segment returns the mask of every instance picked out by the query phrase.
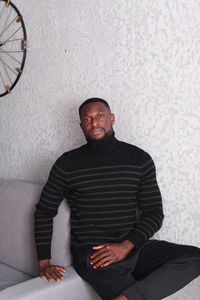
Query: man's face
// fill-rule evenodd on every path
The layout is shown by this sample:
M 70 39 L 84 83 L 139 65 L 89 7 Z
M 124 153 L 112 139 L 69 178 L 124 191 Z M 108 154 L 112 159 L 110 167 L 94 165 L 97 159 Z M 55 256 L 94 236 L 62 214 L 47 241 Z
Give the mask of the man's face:
M 83 106 L 80 117 L 81 121 L 80 125 L 86 138 L 92 139 L 94 140 L 98 140 L 106 136 L 112 135 L 113 131 L 112 125 L 114 124 L 115 116 L 110 111 L 108 107 L 101 102 L 93 102 Z

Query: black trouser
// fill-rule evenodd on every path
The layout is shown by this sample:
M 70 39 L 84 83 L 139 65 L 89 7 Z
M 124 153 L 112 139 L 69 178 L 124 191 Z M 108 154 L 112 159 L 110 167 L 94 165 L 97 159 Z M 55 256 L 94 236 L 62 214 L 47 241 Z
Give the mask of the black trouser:
M 93 269 L 90 263 L 90 257 L 93 252 L 89 247 L 78 248 L 79 250 L 72 249 L 72 253 L 74 260 L 74 266 L 78 274 L 85 280 L 90 283 L 103 300 L 108 300 L 122 293 L 130 300 L 160 300 L 174 293 L 186 285 L 195 278 L 200 275 L 200 249 L 192 246 L 179 245 L 163 241 L 153 240 L 149 240 L 138 250 L 133 250 L 126 259 L 120 262 L 116 263 L 104 268 Z

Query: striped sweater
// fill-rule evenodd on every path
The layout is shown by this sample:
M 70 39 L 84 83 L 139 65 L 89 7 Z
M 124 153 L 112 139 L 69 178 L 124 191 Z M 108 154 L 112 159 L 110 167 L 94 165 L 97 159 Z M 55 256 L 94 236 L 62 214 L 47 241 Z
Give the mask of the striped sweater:
M 39 260 L 51 258 L 51 243 L 53 227 L 53 218 L 57 213 L 59 204 L 65 197 L 71 210 L 71 246 L 76 247 L 87 245 L 93 246 L 104 243 L 120 242 L 127 239 L 137 247 L 153 236 L 154 233 L 160 229 L 163 219 L 163 213 L 161 196 L 156 179 L 156 173 L 154 164 L 149 154 L 135 146 L 119 141 L 113 136 L 97 141 L 91 141 L 81 147 L 65 153 L 55 162 L 50 172 L 48 180 L 44 187 L 39 201 L 36 207 L 35 218 L 35 239 L 38 257 Z M 137 221 L 137 206 L 141 211 L 140 217 Z

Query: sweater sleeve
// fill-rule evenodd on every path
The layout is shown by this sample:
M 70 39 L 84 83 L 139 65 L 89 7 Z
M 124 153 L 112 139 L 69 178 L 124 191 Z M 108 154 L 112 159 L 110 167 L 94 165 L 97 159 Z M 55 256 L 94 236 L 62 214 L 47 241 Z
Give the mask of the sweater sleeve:
M 134 230 L 128 235 L 127 239 L 131 241 L 135 246 L 137 248 L 151 237 L 161 228 L 164 216 L 163 213 L 163 209 L 161 195 L 157 182 L 156 177 L 156 171 L 154 163 L 150 156 L 148 154 L 148 160 L 142 165 L 141 169 L 142 173 L 140 185 L 139 186 L 137 198 L 139 209 L 141 212 L 139 219 Z
M 65 196 L 67 187 L 66 178 L 66 174 L 59 165 L 58 159 L 53 166 L 50 172 L 49 177 L 42 191 L 39 201 L 36 206 L 36 210 L 34 214 L 35 219 L 34 228 L 36 249 L 38 258 L 38 260 L 47 259 L 51 259 L 51 243 L 53 231 L 53 219 L 56 215 L 58 211 L 58 208 Z

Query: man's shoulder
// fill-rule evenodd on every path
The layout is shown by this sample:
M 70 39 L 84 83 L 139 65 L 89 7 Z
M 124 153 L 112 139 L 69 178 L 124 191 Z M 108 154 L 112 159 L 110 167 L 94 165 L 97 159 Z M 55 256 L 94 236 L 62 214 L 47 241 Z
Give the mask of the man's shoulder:
M 83 160 L 83 157 L 85 157 L 86 147 L 87 149 L 86 144 L 79 147 L 63 153 L 55 162 L 53 166 L 56 169 L 60 169 L 65 172 L 70 172 L 76 170 L 80 165 Z
M 67 160 L 76 159 L 76 157 L 80 157 L 78 156 L 80 155 L 84 152 L 85 148 L 86 145 L 83 145 L 81 146 L 65 152 L 57 159 L 57 162 L 61 162 L 62 160 L 62 162 Z
M 126 155 L 131 155 L 131 156 L 133 155 L 137 157 L 139 160 L 140 158 L 141 163 L 144 162 L 144 163 L 149 160 L 152 160 L 151 155 L 143 149 L 133 144 L 128 143 L 123 141 L 121 141 L 121 143 L 123 150 L 128 154 Z
M 85 144 L 83 145 L 82 145 L 69 151 L 64 152 L 62 156 L 65 157 L 69 157 L 79 155 L 80 152 L 81 154 L 82 150 L 83 152 L 86 146 L 86 144 Z

